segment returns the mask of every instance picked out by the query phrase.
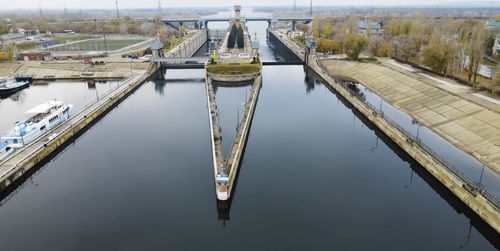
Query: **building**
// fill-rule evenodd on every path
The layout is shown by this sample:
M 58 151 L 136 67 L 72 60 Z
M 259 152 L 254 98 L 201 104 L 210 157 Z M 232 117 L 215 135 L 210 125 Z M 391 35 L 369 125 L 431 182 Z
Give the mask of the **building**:
M 31 61 L 49 61 L 53 59 L 51 52 L 47 51 L 33 51 L 31 52 L 19 52 L 16 57 L 18 60 Z
M 495 40 L 494 45 L 492 49 L 493 49 L 493 55 L 500 55 L 500 32 L 498 35 L 497 33 Z
M 235 20 L 238 21 L 239 21 L 239 20 L 241 17 L 241 5 L 236 5 L 234 6 L 235 16 Z
M 365 19 L 366 20 L 360 20 L 358 24 L 358 35 L 366 35 L 368 30 L 370 30 L 370 34 L 373 35 L 383 35 L 384 33 L 384 29 L 383 31 L 382 26 L 379 22 L 373 21 L 369 21 Z

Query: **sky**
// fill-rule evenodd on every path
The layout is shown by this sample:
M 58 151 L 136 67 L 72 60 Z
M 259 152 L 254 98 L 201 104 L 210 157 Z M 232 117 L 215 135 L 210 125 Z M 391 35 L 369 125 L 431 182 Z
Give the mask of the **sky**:
M 43 9 L 62 9 L 65 7 L 69 9 L 115 9 L 115 0 L 0 0 L 0 5 L 2 9 L 37 9 L 40 7 Z M 237 4 L 248 6 L 293 6 L 293 0 L 207 0 L 160 0 L 161 6 L 164 8 L 183 7 L 230 6 Z M 332 5 L 351 6 L 365 5 L 372 6 L 389 6 L 412 5 L 425 5 L 452 4 L 458 2 L 455 0 L 313 0 L 313 5 L 332 6 Z M 127 9 L 128 8 L 157 8 L 158 4 L 158 0 L 118 0 L 119 8 Z M 310 0 L 296 0 L 297 6 L 309 6 Z M 473 3 L 476 1 L 458 0 L 460 2 L 468 2 Z

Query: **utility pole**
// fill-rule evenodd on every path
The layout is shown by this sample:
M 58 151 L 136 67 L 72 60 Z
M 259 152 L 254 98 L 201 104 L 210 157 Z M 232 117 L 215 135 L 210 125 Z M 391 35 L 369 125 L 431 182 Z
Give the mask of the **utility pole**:
M 119 13 L 118 4 L 118 0 L 115 0 L 116 6 L 116 10 L 117 18 L 119 19 L 120 18 Z

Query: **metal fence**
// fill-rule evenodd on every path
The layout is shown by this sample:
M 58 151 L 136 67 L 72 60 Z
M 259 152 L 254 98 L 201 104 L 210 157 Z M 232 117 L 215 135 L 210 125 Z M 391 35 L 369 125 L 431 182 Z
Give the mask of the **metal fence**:
M 481 184 L 473 180 L 451 163 L 445 158 L 436 152 L 429 146 L 424 143 L 420 139 L 409 132 L 397 123 L 384 114 L 381 110 L 373 106 L 373 105 L 362 99 L 357 99 L 360 101 L 368 108 L 373 112 L 383 118 L 393 126 L 401 132 L 412 142 L 416 143 L 426 152 L 439 162 L 451 172 L 459 178 L 473 190 L 477 191 L 481 194 L 497 208 L 500 208 L 500 200 L 495 196 L 487 191 L 485 187 Z M 335 82 L 340 85 L 352 95 L 357 97 L 360 95 L 349 88 L 344 84 Z M 318 62 L 318 65 L 323 69 L 323 73 L 327 74 L 330 78 L 335 79 L 326 68 L 322 64 Z

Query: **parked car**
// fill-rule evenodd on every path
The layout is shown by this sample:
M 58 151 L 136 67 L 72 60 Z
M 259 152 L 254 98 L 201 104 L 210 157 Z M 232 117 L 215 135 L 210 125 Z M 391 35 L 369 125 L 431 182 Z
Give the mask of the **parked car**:
M 126 58 L 128 56 L 126 54 L 122 54 L 121 56 L 122 58 Z

